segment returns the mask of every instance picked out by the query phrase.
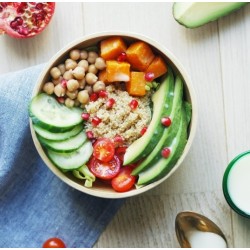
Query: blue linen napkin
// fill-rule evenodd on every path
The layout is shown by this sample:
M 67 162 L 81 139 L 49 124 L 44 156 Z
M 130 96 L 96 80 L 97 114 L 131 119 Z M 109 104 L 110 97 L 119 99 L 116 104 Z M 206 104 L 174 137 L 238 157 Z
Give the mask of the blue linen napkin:
M 93 197 L 82 193 L 68 186 L 53 174 L 45 165 L 38 154 L 32 140 L 29 128 L 28 106 L 34 85 L 44 65 L 39 65 L 18 72 L 6 74 L 0 76 L 0 247 L 5 248 L 9 247 L 36 248 L 42 247 L 43 242 L 51 237 L 58 237 L 62 239 L 68 247 L 79 247 L 83 248 L 92 247 L 104 229 L 122 204 L 124 200 L 112 200 Z

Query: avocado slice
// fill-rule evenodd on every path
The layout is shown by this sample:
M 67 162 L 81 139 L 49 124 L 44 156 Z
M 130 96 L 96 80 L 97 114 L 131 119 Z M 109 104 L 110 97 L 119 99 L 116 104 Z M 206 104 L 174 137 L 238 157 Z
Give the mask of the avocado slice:
M 180 124 L 181 116 L 182 103 L 183 103 L 182 99 L 183 95 L 183 83 L 180 77 L 178 75 L 176 78 L 174 93 L 173 103 L 171 112 L 169 117 L 172 121 L 172 124 L 168 127 L 164 128 L 164 131 L 159 141 L 155 147 L 151 152 L 145 159 L 143 162 L 142 162 L 133 170 L 132 175 L 138 175 L 138 174 L 151 166 L 161 158 L 161 151 L 164 147 L 164 145 L 169 145 L 176 135 L 177 132 Z
M 170 157 L 166 158 L 161 157 L 156 164 L 155 164 L 146 170 L 140 173 L 139 172 L 139 176 L 137 184 L 138 186 L 143 185 L 145 185 L 153 182 L 161 178 L 167 174 L 168 173 L 169 173 L 172 168 L 178 160 L 182 153 L 185 147 L 187 140 L 187 120 L 185 110 L 183 106 L 181 114 L 181 120 L 179 128 L 176 136 L 172 142 L 168 145 L 167 145 L 169 149 L 170 147 L 171 152 Z
M 149 125 L 145 134 L 141 137 L 135 141 L 128 147 L 124 156 L 124 165 L 127 165 L 147 156 L 154 148 L 163 134 L 164 128 L 161 123 L 161 118 L 164 116 L 169 116 L 172 109 L 173 100 L 174 92 L 174 78 L 172 70 L 169 67 L 167 76 L 164 79 L 160 86 L 157 90 L 152 96 L 153 106 L 153 114 L 152 119 Z
M 212 21 L 216 20 L 221 17 L 226 15 L 238 9 L 247 4 L 247 2 L 184 2 L 177 2 L 173 4 L 173 15 L 177 22 L 178 22 L 188 28 L 195 28 L 205 24 Z

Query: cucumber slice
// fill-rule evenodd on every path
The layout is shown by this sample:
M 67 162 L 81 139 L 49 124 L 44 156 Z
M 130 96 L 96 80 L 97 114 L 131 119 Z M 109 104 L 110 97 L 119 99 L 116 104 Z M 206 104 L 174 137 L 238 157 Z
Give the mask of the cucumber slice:
M 63 141 L 54 141 L 48 140 L 40 136 L 38 136 L 39 141 L 48 149 L 50 149 L 57 152 L 70 152 L 74 151 L 83 145 L 87 138 L 85 131 L 82 131 L 75 136 Z
M 92 144 L 90 141 L 86 141 L 81 147 L 74 151 L 69 153 L 61 153 L 50 150 L 47 151 L 48 156 L 53 163 L 59 168 L 65 171 L 68 171 L 80 168 L 82 166 L 88 161 L 92 154 L 93 150 Z
M 41 93 L 32 99 L 29 108 L 29 114 L 31 118 L 33 123 L 43 128 L 53 132 L 59 132 L 71 130 L 75 126 L 82 122 L 81 113 L 82 115 L 82 109 L 74 107 L 73 108 L 69 108 L 57 102 L 55 98 L 44 93 Z
M 72 130 L 64 132 L 59 133 L 51 132 L 38 126 L 34 124 L 33 123 L 33 127 L 36 133 L 40 136 L 48 140 L 57 141 L 63 141 L 68 139 L 80 133 L 83 129 L 82 123 L 74 127 Z

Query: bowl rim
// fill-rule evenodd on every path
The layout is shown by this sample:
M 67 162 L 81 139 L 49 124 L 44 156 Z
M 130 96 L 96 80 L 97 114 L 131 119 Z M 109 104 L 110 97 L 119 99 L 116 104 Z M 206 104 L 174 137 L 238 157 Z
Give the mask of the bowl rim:
M 157 186 L 162 183 L 174 173 L 178 169 L 180 165 L 183 161 L 190 149 L 196 133 L 197 127 L 198 115 L 197 100 L 194 88 L 192 84 L 189 76 L 183 66 L 174 54 L 169 50 L 153 39 L 141 34 L 132 32 L 118 31 L 107 31 L 103 32 L 97 32 L 89 34 L 74 40 L 66 45 L 55 54 L 47 63 L 40 74 L 37 80 L 33 90 L 31 98 L 37 95 L 39 91 L 41 83 L 48 71 L 57 59 L 70 49 L 77 46 L 77 45 L 86 41 L 100 37 L 117 36 L 129 37 L 133 39 L 141 40 L 149 44 L 157 49 L 162 53 L 167 56 L 170 61 L 177 69 L 180 73 L 184 81 L 189 93 L 192 106 L 192 110 L 191 123 L 189 135 L 188 139 L 183 152 L 181 156 L 177 162 L 171 170 L 162 178 L 152 183 L 142 187 L 138 189 L 134 189 L 127 192 L 119 193 L 121 192 L 107 192 L 100 190 L 96 190 L 89 188 L 87 188 L 66 177 L 64 173 L 57 168 L 48 158 L 41 146 L 40 142 L 38 140 L 33 127 L 31 118 L 29 118 L 30 129 L 33 141 L 38 152 L 38 153 L 47 167 L 59 178 L 64 182 L 75 189 L 92 196 L 103 198 L 114 199 L 126 198 L 141 194 Z

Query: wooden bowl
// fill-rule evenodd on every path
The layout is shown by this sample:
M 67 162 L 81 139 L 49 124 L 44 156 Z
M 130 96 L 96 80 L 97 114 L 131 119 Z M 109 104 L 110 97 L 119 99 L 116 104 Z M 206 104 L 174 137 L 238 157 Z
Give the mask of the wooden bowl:
M 188 141 L 182 154 L 178 161 L 169 173 L 159 180 L 138 189 L 133 189 L 127 192 L 121 193 L 116 192 L 109 186 L 101 182 L 96 182 L 92 188 L 86 188 L 81 180 L 77 179 L 70 174 L 64 173 L 57 168 L 49 159 L 45 153 L 37 137 L 32 125 L 32 121 L 30 119 L 30 127 L 33 140 L 36 148 L 40 156 L 51 171 L 59 178 L 70 186 L 84 193 L 94 196 L 105 198 L 113 198 L 111 199 L 130 197 L 143 193 L 159 185 L 173 174 L 184 160 L 190 148 L 194 138 L 197 124 L 197 104 L 194 90 L 188 75 L 181 64 L 172 53 L 161 45 L 149 38 L 138 34 L 121 32 L 103 32 L 89 35 L 72 42 L 58 52 L 48 63 L 40 75 L 33 91 L 32 97 L 36 96 L 41 90 L 44 83 L 49 81 L 50 75 L 49 71 L 52 67 L 56 66 L 67 59 L 69 51 L 74 48 L 83 48 L 94 45 L 106 38 L 112 36 L 122 36 L 126 41 L 130 42 L 136 40 L 141 40 L 150 44 L 154 51 L 163 56 L 166 61 L 172 68 L 176 74 L 180 74 L 182 76 L 184 83 L 184 98 L 192 104 L 192 115 L 189 130 Z

